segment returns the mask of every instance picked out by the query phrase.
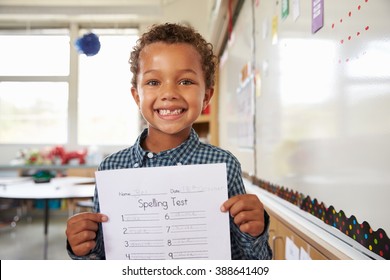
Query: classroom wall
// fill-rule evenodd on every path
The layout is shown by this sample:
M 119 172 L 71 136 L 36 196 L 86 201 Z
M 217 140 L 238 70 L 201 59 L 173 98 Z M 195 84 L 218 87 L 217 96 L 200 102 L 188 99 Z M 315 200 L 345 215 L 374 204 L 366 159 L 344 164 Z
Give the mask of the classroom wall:
M 237 24 L 231 37 L 231 41 L 232 45 L 225 52 L 220 61 L 220 71 L 219 90 L 220 94 L 219 101 L 219 110 L 220 114 L 219 119 L 219 132 L 222 137 L 220 139 L 220 145 L 223 147 L 228 147 L 230 151 L 240 159 L 243 170 L 252 174 L 255 172 L 254 159 L 254 150 L 247 146 L 241 144 L 240 138 L 238 132 L 243 120 L 241 109 L 237 104 L 236 93 L 241 89 L 240 84 L 240 70 L 249 61 L 251 61 L 253 54 L 251 45 L 252 39 L 251 27 L 252 23 L 251 8 L 251 1 L 244 1 L 239 18 L 240 24 Z
M 245 1 L 234 28 L 232 39 L 226 46 L 221 64 L 220 145 L 232 151 L 242 163 L 243 172 L 253 173 L 256 178 L 296 191 L 324 203 L 326 207 L 333 206 L 337 212 L 342 210 L 348 218 L 353 214 L 359 223 L 368 222 L 374 231 L 382 228 L 389 237 L 390 229 L 390 206 L 388 202 L 390 195 L 390 108 L 390 19 L 390 0 L 324 1 L 324 26 L 316 32 L 312 33 L 312 1 L 290 1 L 288 16 L 282 19 L 282 1 Z M 257 79 L 255 89 L 251 92 L 254 102 L 254 146 L 251 152 L 239 146 L 237 125 L 240 118 L 240 111 L 236 109 L 242 68 L 247 62 L 253 62 L 251 74 Z

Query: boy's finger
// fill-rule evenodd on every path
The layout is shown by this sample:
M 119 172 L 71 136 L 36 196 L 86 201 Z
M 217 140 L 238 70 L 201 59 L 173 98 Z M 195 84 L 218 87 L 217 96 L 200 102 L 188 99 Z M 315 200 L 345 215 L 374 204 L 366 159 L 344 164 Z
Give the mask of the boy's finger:
M 95 213 L 83 212 L 85 213 L 80 213 L 73 216 L 68 220 L 68 224 L 71 224 L 76 223 L 83 220 L 90 220 L 96 222 L 104 222 L 108 221 L 108 217 L 106 215 L 99 213 Z
M 78 256 L 83 256 L 87 254 L 96 246 L 96 242 L 93 240 L 89 240 L 91 241 L 84 242 L 73 247 L 72 248 L 73 253 Z
M 241 199 L 242 195 L 236 195 L 238 196 L 234 196 L 230 198 L 221 205 L 220 209 L 222 212 L 226 212 L 229 211 L 230 208 L 237 202 Z
M 240 230 L 254 237 L 256 237 L 260 235 L 264 230 L 264 223 L 257 221 L 250 221 L 239 226 Z

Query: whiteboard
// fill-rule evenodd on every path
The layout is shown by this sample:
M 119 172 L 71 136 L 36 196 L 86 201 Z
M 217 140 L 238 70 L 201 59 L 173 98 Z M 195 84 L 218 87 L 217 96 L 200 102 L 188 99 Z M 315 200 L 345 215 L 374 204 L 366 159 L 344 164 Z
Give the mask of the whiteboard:
M 225 51 L 228 55 L 221 61 L 220 82 L 220 142 L 222 147 L 231 150 L 243 164 L 243 171 L 250 173 L 253 166 L 256 177 L 290 189 L 311 197 L 338 211 L 343 210 L 346 216 L 354 215 L 359 223 L 368 222 L 374 231 L 382 227 L 389 237 L 390 229 L 390 202 L 390 16 L 390 0 L 324 1 L 324 26 L 312 34 L 312 1 L 290 1 L 289 14 L 282 20 L 281 1 L 245 1 L 234 28 L 234 38 L 226 47 Z M 262 84 L 255 94 L 256 121 L 256 145 L 253 159 L 244 154 L 235 143 L 233 132 L 225 128 L 240 117 L 240 112 L 234 109 L 234 99 L 241 69 L 250 59 L 254 47 L 254 68 Z M 256 29 L 252 37 L 252 25 Z

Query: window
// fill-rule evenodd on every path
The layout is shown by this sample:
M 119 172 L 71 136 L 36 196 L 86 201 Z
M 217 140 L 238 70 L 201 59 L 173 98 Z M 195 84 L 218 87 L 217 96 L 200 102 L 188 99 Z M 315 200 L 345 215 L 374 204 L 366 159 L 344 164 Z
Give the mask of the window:
M 132 145 L 139 133 L 139 113 L 131 95 L 131 74 L 128 60 L 133 46 L 138 38 L 136 29 L 101 29 L 92 31 L 100 37 L 101 49 L 97 55 L 89 57 L 71 50 L 76 39 L 71 37 L 69 29 L 39 29 L 41 30 L 0 31 L 0 45 L 2 50 L 0 54 L 0 139 L 1 149 L 7 150 L 7 145 L 22 144 L 27 147 L 33 147 L 37 145 L 54 145 L 61 144 L 74 147 L 95 145 L 102 146 L 125 146 Z M 88 31 L 80 30 L 79 34 L 83 35 Z M 79 74 L 71 73 L 74 69 Z
M 67 140 L 68 96 L 68 87 L 69 65 L 70 55 L 68 30 L 47 30 L 31 31 L 28 35 L 15 32 L 11 34 L 0 33 L 0 45 L 2 50 L 0 55 L 0 144 L 18 144 L 22 143 L 37 144 L 65 144 Z
M 67 115 L 68 93 L 68 84 L 63 82 L 2 82 L 0 85 L 0 139 L 1 143 L 6 143 L 10 144 L 19 143 L 42 143 L 42 141 L 48 143 L 65 144 L 67 137 Z
M 0 44 L 1 48 L 0 57 L 0 76 L 67 76 L 69 73 L 69 36 L 67 30 L 40 30 L 39 34 L 29 33 L 28 35 L 14 34 L 0 34 Z

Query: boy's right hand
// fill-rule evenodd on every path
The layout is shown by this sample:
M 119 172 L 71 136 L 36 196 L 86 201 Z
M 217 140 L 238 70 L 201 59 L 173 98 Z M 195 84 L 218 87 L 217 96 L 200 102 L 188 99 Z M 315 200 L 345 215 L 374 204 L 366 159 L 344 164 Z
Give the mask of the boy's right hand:
M 108 217 L 100 213 L 93 213 L 83 212 L 85 213 L 80 213 L 73 216 L 68 219 L 67 224 L 66 235 L 73 252 L 77 256 L 83 256 L 89 253 L 96 245 L 95 239 L 98 228 L 98 223 L 107 221 Z

